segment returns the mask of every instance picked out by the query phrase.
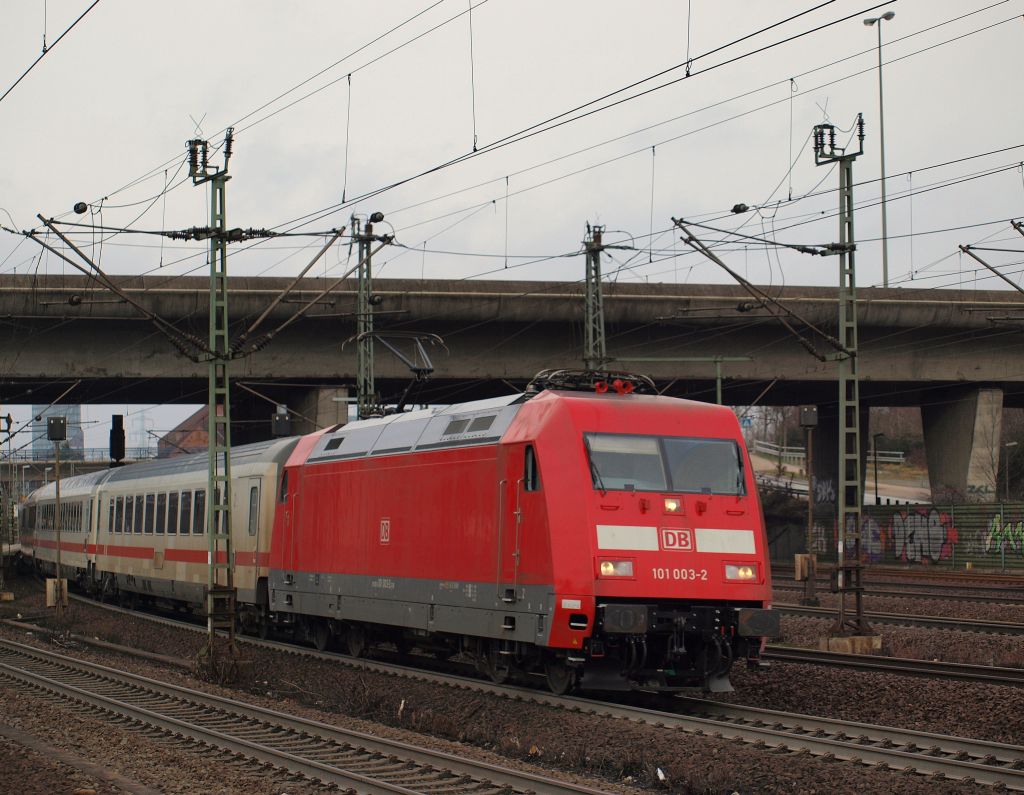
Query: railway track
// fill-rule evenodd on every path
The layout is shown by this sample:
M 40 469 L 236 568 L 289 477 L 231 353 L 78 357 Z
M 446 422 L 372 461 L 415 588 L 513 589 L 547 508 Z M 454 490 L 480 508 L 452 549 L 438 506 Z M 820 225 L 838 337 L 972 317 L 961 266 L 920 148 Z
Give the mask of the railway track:
M 598 790 L 497 766 L 288 715 L 246 703 L 164 683 L 10 641 L 0 640 L 0 676 L 32 691 L 49 693 L 92 707 L 96 713 L 119 722 L 126 721 L 184 740 L 177 744 L 186 747 L 193 744 L 225 750 L 250 762 L 260 770 L 267 764 L 313 780 L 353 789 L 361 793 L 443 793 L 447 795 L 506 795 L 531 792 L 558 795 L 570 793 L 600 794 Z
M 556 696 L 542 691 L 433 672 L 306 649 L 287 644 L 245 638 L 247 642 L 292 653 L 320 657 L 331 662 L 490 693 L 503 697 L 576 711 L 661 726 L 698 735 L 738 740 L 778 752 L 808 753 L 858 764 L 887 767 L 896 770 L 992 785 L 1000 784 L 1024 792 L 1024 747 L 755 708 L 696 699 L 662 699 L 671 709 L 654 709 L 569 696 Z M 910 664 L 901 672 L 922 675 L 930 665 L 935 670 L 950 667 L 904 660 Z M 168 619 L 140 616 L 181 627 L 190 626 Z M 849 663 L 869 664 L 882 658 L 863 658 Z M 800 661 L 819 656 L 810 651 Z M 808 650 L 795 650 L 794 657 Z M 990 673 L 1002 669 L 984 669 Z
M 714 733 L 728 739 L 737 738 L 795 751 L 806 749 L 810 753 L 865 765 L 884 766 L 897 770 L 994 786 L 999 785 L 1015 791 L 1024 791 L 1024 746 L 1012 745 L 873 725 L 692 699 L 684 700 L 693 714 L 701 716 L 720 728 Z
M 866 611 L 863 616 L 872 623 L 991 634 L 1024 635 L 1024 625 L 1018 623 L 945 618 L 933 616 L 905 615 L 891 613 Z M 783 614 L 819 618 L 833 619 L 836 615 L 836 608 L 802 606 L 793 604 L 776 603 L 772 606 Z
M 990 572 L 957 570 L 931 567 L 904 568 L 866 564 L 863 569 L 865 584 L 882 583 L 891 584 L 886 578 L 898 578 L 898 581 L 915 581 L 941 584 L 956 588 L 973 587 L 1018 588 L 1024 587 L 1024 569 L 1015 569 L 1014 573 L 1004 572 Z M 772 579 L 792 579 L 794 574 L 794 566 L 787 564 L 772 564 Z M 828 583 L 828 573 L 832 571 L 832 564 L 818 564 L 818 582 Z
M 1018 589 L 1015 593 L 1005 589 L 978 587 L 966 592 L 962 586 L 952 586 L 947 590 L 926 591 L 897 589 L 888 590 L 874 587 L 866 588 L 863 595 L 867 598 L 877 597 L 914 598 L 993 604 L 1014 605 L 1024 605 L 1024 590 Z M 802 593 L 804 589 L 802 585 L 782 584 L 775 582 L 772 590 Z M 824 583 L 822 588 L 818 593 L 822 595 L 830 593 L 828 585 Z
M 943 678 L 979 683 L 1018 686 L 1024 685 L 1024 669 L 878 656 L 837 653 L 812 649 L 769 645 L 763 655 L 764 659 L 785 662 L 805 663 L 843 667 L 861 671 L 881 671 L 909 675 Z

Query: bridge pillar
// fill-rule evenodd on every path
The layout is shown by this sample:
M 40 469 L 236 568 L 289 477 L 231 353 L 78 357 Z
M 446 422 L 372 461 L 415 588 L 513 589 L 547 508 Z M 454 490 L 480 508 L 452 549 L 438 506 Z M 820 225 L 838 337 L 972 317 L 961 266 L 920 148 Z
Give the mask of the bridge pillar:
M 813 494 L 815 514 L 823 517 L 827 515 L 831 517 L 830 521 L 833 526 L 837 517 L 837 508 L 839 481 L 839 419 L 837 403 L 818 405 L 818 426 L 814 431 L 812 444 L 813 462 Z M 860 408 L 859 424 L 861 431 L 859 443 L 860 451 L 860 480 L 863 484 L 870 437 L 868 407 L 862 404 Z
M 1000 456 L 1003 392 L 1000 388 L 968 388 L 939 404 L 922 405 L 921 411 L 929 478 L 933 502 L 955 500 L 976 502 L 991 501 L 996 498 Z
M 306 434 L 322 428 L 348 423 L 349 389 L 342 387 L 315 387 L 299 395 L 293 408 L 292 434 Z

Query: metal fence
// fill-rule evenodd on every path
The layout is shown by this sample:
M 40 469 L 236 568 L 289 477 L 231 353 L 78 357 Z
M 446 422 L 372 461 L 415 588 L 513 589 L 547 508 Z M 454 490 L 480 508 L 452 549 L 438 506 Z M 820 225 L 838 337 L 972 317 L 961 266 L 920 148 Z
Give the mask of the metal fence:
M 995 503 L 926 504 L 894 506 L 864 506 L 862 513 L 862 560 L 869 564 L 937 567 L 953 570 L 981 569 L 1024 573 L 1024 502 L 999 502 Z M 805 519 L 801 522 L 769 524 L 769 538 L 773 560 L 790 563 L 793 553 L 806 551 L 807 528 Z M 834 514 L 816 511 L 812 534 L 812 550 L 821 562 L 835 562 L 837 546 L 836 520 Z
M 752 444 L 753 451 L 764 456 L 775 458 L 787 463 L 798 464 L 803 464 L 805 460 L 805 448 L 801 446 L 782 446 L 760 440 L 754 440 Z M 868 450 L 865 455 L 866 463 L 873 464 L 877 456 L 877 462 L 881 464 L 905 464 L 905 455 L 903 451 L 895 450 Z

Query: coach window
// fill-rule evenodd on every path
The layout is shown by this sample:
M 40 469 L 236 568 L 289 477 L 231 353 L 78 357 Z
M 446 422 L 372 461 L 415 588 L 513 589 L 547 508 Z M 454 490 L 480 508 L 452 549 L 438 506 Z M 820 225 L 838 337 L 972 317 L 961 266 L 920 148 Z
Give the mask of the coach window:
M 259 490 L 257 486 L 250 487 L 249 500 L 248 531 L 249 536 L 255 536 L 257 532 L 259 508 Z
M 156 499 L 155 532 L 159 534 L 164 534 L 166 529 L 166 521 L 167 495 L 164 493 L 158 493 Z
M 527 491 L 539 491 L 541 487 L 539 468 L 534 448 L 532 445 L 528 445 L 525 450 L 524 473 L 524 489 Z
M 124 505 L 124 497 L 119 495 L 112 498 L 114 513 L 114 517 L 111 526 L 112 531 L 118 533 L 122 532 L 123 527 Z
M 189 534 L 191 530 L 191 491 L 182 491 L 180 499 L 179 513 L 180 519 L 180 534 Z
M 172 492 L 167 495 L 167 534 L 176 534 L 178 530 L 179 515 L 178 508 L 179 495 L 178 492 Z
M 134 508 L 133 531 L 136 534 L 141 534 L 143 531 L 144 517 L 144 498 L 141 494 L 134 497 Z
M 145 509 L 144 532 L 149 535 L 154 532 L 155 506 L 155 494 L 147 494 L 145 497 Z
M 134 512 L 133 508 L 134 504 L 132 496 L 124 496 L 124 515 L 123 532 L 127 534 L 133 532 L 133 516 Z
M 195 492 L 193 518 L 193 533 L 202 535 L 205 531 L 205 501 L 206 493 L 205 489 L 197 489 Z

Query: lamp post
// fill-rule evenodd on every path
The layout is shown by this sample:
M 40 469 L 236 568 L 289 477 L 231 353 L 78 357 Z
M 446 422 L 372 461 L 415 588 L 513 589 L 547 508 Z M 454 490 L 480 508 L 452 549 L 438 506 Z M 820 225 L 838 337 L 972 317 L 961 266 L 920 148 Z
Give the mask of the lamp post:
M 885 435 L 880 432 L 878 433 L 872 434 L 872 453 L 874 472 L 874 490 L 875 504 L 876 506 L 880 505 L 878 486 L 878 461 L 877 457 L 878 453 L 878 447 L 877 445 L 878 439 Z
M 878 38 L 878 63 L 879 107 L 880 150 L 881 164 L 881 203 L 882 225 L 882 267 L 883 287 L 888 287 L 887 223 L 886 202 L 886 179 L 884 136 L 883 86 L 882 53 L 882 20 L 891 21 L 895 15 L 894 11 L 889 11 L 878 17 L 868 18 L 863 20 L 865 26 L 873 26 L 877 24 Z
M 1003 444 L 1003 447 L 1006 451 L 1004 465 L 1004 486 L 1005 498 L 1008 502 L 1010 496 L 1009 489 L 1009 458 L 1010 456 L 1009 449 L 1018 445 L 1018 442 L 1014 441 Z
M 45 486 L 48 482 L 48 474 L 53 468 L 52 466 L 50 467 L 45 467 L 43 471 L 44 479 L 44 484 Z
M 26 482 L 25 471 L 32 465 L 26 464 L 21 466 L 21 492 L 20 496 L 22 500 L 23 500 L 27 492 L 26 487 Z

